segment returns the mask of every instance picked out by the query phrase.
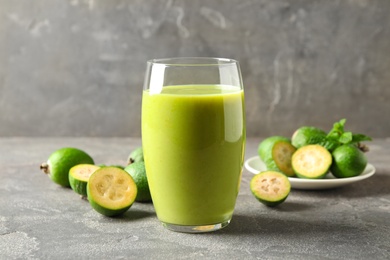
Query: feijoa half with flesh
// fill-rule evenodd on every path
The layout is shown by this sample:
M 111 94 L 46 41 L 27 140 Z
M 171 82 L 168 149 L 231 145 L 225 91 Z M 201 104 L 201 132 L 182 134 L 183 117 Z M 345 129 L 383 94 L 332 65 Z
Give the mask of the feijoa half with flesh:
M 332 163 L 332 157 L 330 153 L 327 149 L 320 145 L 316 144 L 307 145 L 300 148 L 293 154 L 292 159 L 292 166 L 297 176 L 301 178 L 313 179 L 317 179 L 322 178 L 327 174 L 330 167 Z
M 297 149 L 293 146 L 288 138 L 281 136 L 273 136 L 265 139 L 260 143 L 258 149 L 258 153 L 260 157 L 265 164 L 268 170 L 278 171 L 283 173 L 288 176 L 294 176 L 295 174 L 292 168 L 291 161 L 292 155 Z
M 258 147 L 258 154 L 260 158 L 264 161 L 268 158 L 270 154 L 275 143 L 279 141 L 284 141 L 288 142 L 291 140 L 286 137 L 282 136 L 271 136 L 267 138 L 266 138 L 260 142 L 259 146 Z
M 92 164 L 80 164 L 75 166 L 74 166 L 70 169 L 69 174 L 69 182 L 71 187 L 74 191 L 82 196 L 87 196 L 87 185 L 89 178 L 96 170 L 100 169 L 100 167 Z
M 285 201 L 289 194 L 291 189 L 291 185 L 289 179 L 283 174 L 279 172 L 275 171 L 265 171 L 257 174 L 251 179 L 250 184 L 250 188 L 252 193 L 259 201 L 267 206 L 273 207 L 278 205 Z
M 103 167 L 94 172 L 90 177 L 87 186 L 87 193 L 88 199 L 92 207 L 98 212 L 106 216 L 116 216 L 124 213 L 131 207 L 134 202 L 137 195 L 137 187 L 131 175 L 119 168 L 115 167 Z
M 292 156 L 296 150 L 296 149 L 290 142 L 284 141 L 278 141 L 280 142 L 276 142 L 272 149 L 272 157 L 273 161 L 278 169 L 287 176 L 291 177 L 296 175 L 295 174 L 291 162 Z M 268 162 L 271 163 L 273 162 Z

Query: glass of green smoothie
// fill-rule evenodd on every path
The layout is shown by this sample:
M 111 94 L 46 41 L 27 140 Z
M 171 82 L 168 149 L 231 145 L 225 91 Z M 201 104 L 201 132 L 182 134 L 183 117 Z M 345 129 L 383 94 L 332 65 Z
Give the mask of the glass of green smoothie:
M 166 228 L 173 231 L 193 233 L 215 231 L 228 225 L 231 221 L 240 185 L 244 157 L 245 139 L 245 115 L 243 86 L 239 63 L 233 59 L 213 58 L 171 58 L 150 60 L 147 64 L 142 101 L 142 141 L 147 178 L 157 216 Z

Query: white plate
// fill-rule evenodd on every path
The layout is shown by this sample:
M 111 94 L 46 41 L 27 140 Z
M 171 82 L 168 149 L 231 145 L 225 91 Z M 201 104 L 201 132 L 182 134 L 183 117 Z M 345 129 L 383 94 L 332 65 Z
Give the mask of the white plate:
M 371 164 L 368 163 L 364 171 L 361 175 L 355 177 L 343 178 L 335 178 L 332 174 L 328 173 L 324 179 L 305 179 L 290 177 L 289 178 L 292 188 L 297 189 L 314 190 L 329 189 L 338 187 L 353 183 L 371 177 L 375 172 L 375 167 Z M 260 172 L 266 170 L 266 166 L 258 156 L 254 156 L 245 161 L 245 167 L 250 173 L 256 174 Z

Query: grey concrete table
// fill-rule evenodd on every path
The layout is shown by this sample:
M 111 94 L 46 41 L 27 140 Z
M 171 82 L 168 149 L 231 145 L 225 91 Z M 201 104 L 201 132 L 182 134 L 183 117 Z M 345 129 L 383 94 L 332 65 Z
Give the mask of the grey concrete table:
M 94 157 L 96 163 L 115 164 L 124 164 L 129 152 L 141 143 L 140 139 L 118 138 L 107 139 L 91 138 L 0 138 L 0 259 L 199 259 L 390 259 L 390 139 L 377 140 L 371 143 L 371 150 L 368 154 L 369 160 L 376 168 L 376 174 L 368 179 L 337 189 L 321 191 L 307 191 L 293 190 L 285 203 L 276 208 L 268 208 L 257 202 L 251 194 L 249 188 L 249 181 L 253 174 L 245 170 L 233 220 L 229 226 L 217 232 L 204 234 L 187 234 L 171 232 L 163 228 L 157 220 L 152 204 L 136 204 L 121 218 L 107 218 L 96 213 L 85 200 L 81 200 L 72 190 L 60 187 L 52 182 L 38 169 L 41 162 L 45 161 L 51 152 L 61 147 L 70 146 L 84 149 Z M 248 139 L 246 158 L 256 155 L 257 145 L 261 139 Z

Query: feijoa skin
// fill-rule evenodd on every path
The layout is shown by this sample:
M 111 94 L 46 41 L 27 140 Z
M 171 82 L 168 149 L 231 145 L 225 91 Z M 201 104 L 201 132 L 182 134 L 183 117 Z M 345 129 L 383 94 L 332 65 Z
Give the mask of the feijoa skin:
M 138 147 L 132 151 L 129 155 L 127 160 L 129 165 L 135 162 L 140 162 L 144 161 L 143 149 L 142 147 Z
M 94 161 L 91 156 L 84 151 L 76 148 L 70 147 L 64 147 L 52 153 L 49 157 L 46 163 L 41 163 L 40 169 L 49 176 L 52 181 L 64 187 L 70 187 L 69 178 L 69 170 L 74 166 L 80 164 L 94 164 Z
M 327 135 L 325 131 L 316 127 L 308 126 L 303 126 L 299 128 L 298 128 L 294 133 L 291 140 L 293 146 L 294 146 L 298 149 L 304 146 L 312 144 L 320 144 L 324 142 L 326 135 Z
M 136 201 L 139 202 L 150 202 L 152 201 L 151 194 L 149 188 L 146 172 L 145 165 L 143 161 L 138 161 L 140 162 L 135 162 L 127 166 L 124 170 L 130 174 L 135 182 L 137 186 L 138 193 L 137 194 Z
M 342 145 L 335 149 L 332 154 L 333 160 L 330 170 L 333 175 L 338 178 L 343 178 L 354 177 L 362 174 L 365 169 L 367 165 L 367 159 L 365 155 L 357 146 L 353 145 Z

